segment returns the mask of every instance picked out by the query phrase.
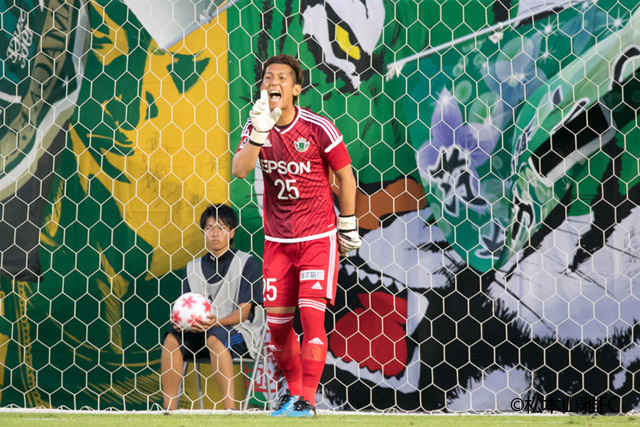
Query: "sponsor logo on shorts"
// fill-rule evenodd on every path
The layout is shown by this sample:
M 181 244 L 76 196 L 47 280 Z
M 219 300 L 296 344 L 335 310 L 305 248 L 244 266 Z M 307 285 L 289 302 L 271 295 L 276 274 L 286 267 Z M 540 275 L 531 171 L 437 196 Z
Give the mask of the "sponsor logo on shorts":
M 305 270 L 300 272 L 300 281 L 309 280 L 324 280 L 324 270 Z
M 313 290 L 322 290 L 323 288 L 321 284 L 319 283 L 321 282 L 317 282 L 310 288 Z

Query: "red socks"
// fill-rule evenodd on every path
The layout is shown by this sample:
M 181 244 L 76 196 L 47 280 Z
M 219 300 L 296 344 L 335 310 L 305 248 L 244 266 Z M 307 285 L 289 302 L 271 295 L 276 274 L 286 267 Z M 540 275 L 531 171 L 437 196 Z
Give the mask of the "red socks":
M 300 299 L 299 303 L 300 315 L 303 331 L 303 341 L 301 351 L 302 379 L 302 396 L 315 406 L 316 394 L 319 382 L 325 366 L 328 346 L 326 333 L 324 325 L 325 316 L 326 300 L 322 299 Z
M 303 331 L 303 342 L 301 347 L 293 327 L 294 313 L 267 313 L 267 321 L 271 337 L 271 348 L 279 368 L 283 373 L 287 382 L 291 395 L 304 396 L 314 407 L 318 385 L 325 366 L 328 346 L 327 337 L 324 326 L 326 299 L 300 299 L 299 304 L 300 315 Z
M 302 375 L 300 359 L 300 346 L 297 335 L 293 328 L 294 313 L 267 313 L 267 321 L 270 332 L 272 353 L 277 362 L 278 367 L 283 373 L 287 382 L 291 395 L 301 396 L 302 392 Z

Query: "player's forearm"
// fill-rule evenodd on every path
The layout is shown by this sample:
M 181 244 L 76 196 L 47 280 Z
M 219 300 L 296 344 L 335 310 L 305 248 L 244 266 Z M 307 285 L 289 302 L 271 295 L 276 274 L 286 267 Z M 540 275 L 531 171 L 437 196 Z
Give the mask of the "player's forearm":
M 251 144 L 246 144 L 234 157 L 232 163 L 232 173 L 235 178 L 245 178 L 255 167 L 261 148 Z
M 335 172 L 339 187 L 338 195 L 339 207 L 341 216 L 349 216 L 355 214 L 356 184 L 356 181 L 350 166 L 347 167 Z
M 337 220 L 337 232 L 338 247 L 340 254 L 346 257 L 349 252 L 356 250 L 361 247 L 362 243 L 358 233 L 357 222 L 355 214 L 356 182 L 350 165 L 336 172 L 338 183 L 340 187 L 338 196 L 340 207 L 340 215 Z

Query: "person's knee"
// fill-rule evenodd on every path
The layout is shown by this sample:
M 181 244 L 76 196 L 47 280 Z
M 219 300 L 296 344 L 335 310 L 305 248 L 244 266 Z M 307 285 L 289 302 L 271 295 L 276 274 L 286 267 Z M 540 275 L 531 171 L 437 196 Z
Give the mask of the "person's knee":
M 271 342 L 274 346 L 280 347 L 290 340 L 290 335 L 294 333 L 293 329 L 294 313 L 274 313 L 268 312 L 267 316 L 268 322 L 268 327 L 270 332 Z
M 215 353 L 216 355 L 220 355 L 223 351 L 228 351 L 224 343 L 215 336 L 213 335 L 212 335 L 207 338 L 207 345 L 210 351 Z

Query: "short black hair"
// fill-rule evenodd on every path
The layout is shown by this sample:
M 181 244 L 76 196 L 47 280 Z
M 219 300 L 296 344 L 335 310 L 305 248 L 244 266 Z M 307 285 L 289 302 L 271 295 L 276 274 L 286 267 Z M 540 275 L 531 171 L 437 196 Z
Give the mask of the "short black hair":
M 208 218 L 212 217 L 217 221 L 222 223 L 228 227 L 233 231 L 238 225 L 238 218 L 236 212 L 230 207 L 225 204 L 212 204 L 205 209 L 201 216 L 200 221 L 200 226 L 203 231 L 204 229 Z
M 285 54 L 280 54 L 270 57 L 263 65 L 261 79 L 261 83 L 264 78 L 264 76 L 269 65 L 276 64 L 282 64 L 287 65 L 293 69 L 291 74 L 294 82 L 294 85 L 298 84 L 302 86 L 303 80 L 303 75 L 301 66 L 299 60 L 289 55 Z M 293 101 L 297 103 L 298 96 L 294 96 Z

